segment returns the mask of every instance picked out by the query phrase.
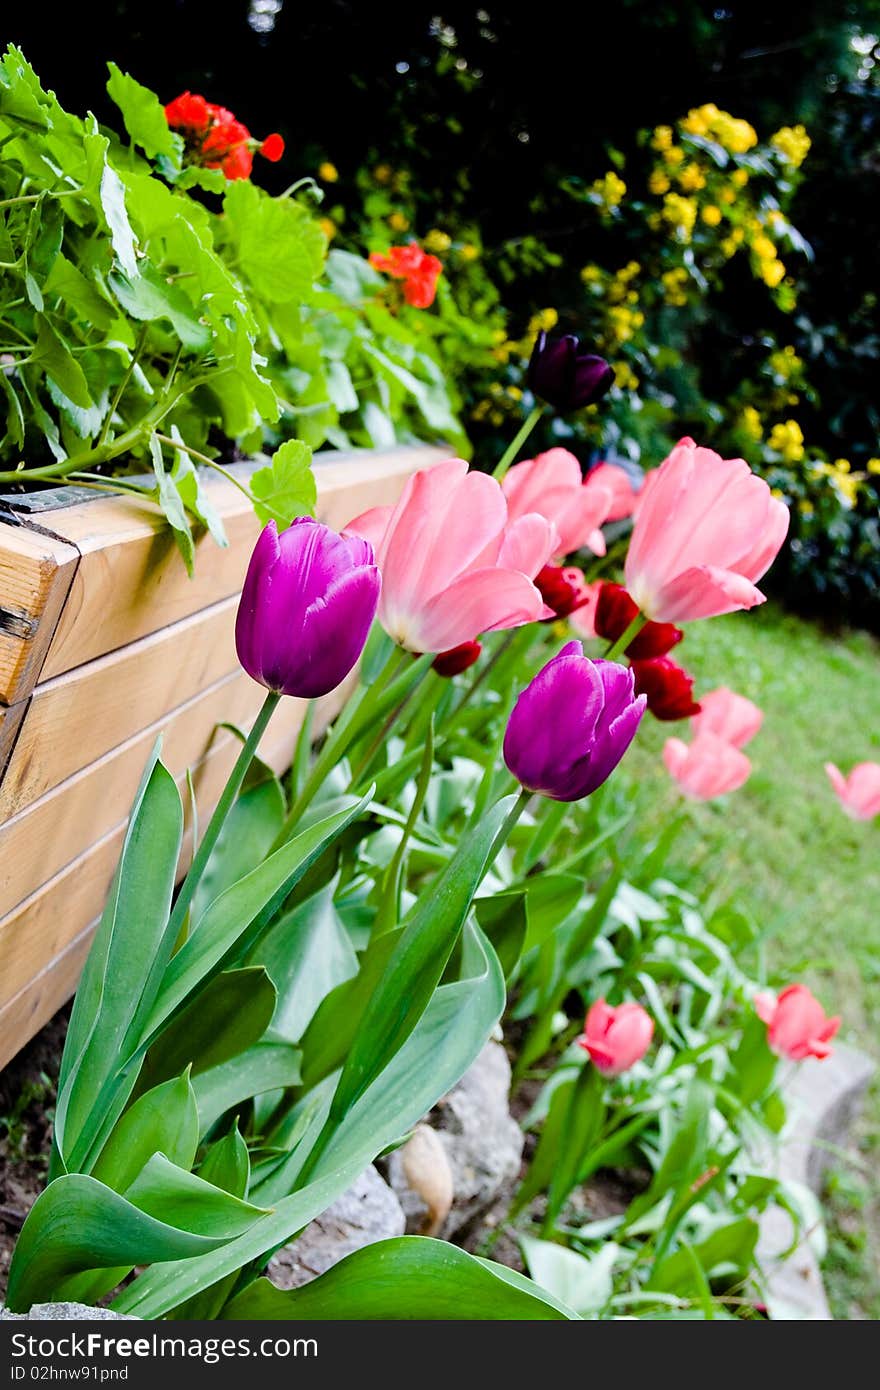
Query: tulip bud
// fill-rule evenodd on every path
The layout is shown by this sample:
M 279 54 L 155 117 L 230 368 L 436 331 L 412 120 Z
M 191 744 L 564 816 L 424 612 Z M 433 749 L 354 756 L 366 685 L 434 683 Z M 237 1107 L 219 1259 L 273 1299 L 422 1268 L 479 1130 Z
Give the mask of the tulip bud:
M 614 663 L 586 659 L 579 641 L 571 641 L 533 679 L 516 701 L 508 722 L 503 749 L 505 764 L 525 789 L 562 801 L 573 801 L 588 796 L 604 782 L 618 764 L 632 740 L 645 709 L 645 696 L 634 697 L 632 672 Z
M 812 1057 L 822 1060 L 831 1053 L 830 1040 L 838 1031 L 841 1020 L 839 1016 L 828 1018 L 818 1001 L 807 987 L 801 984 L 794 984 L 782 990 L 777 999 L 770 991 L 759 994 L 754 1001 L 757 1015 L 768 1026 L 768 1045 L 778 1055 L 797 1061 Z
M 304 698 L 320 697 L 337 687 L 358 661 L 376 612 L 381 584 L 371 545 L 357 536 L 337 533 L 310 518 L 300 518 L 279 535 L 274 520 L 265 527 L 256 544 L 245 579 L 236 622 L 236 644 L 239 661 L 250 676 L 271 691 Z
M 636 693 L 646 695 L 648 708 L 657 719 L 664 721 L 680 720 L 698 714 L 701 707 L 693 698 L 694 678 L 668 657 L 659 657 L 647 660 L 633 661 L 631 665 Z
M 647 1011 L 635 1002 L 627 1002 L 615 1007 L 608 1005 L 602 997 L 592 1005 L 586 1017 L 584 1033 L 578 1040 L 579 1045 L 587 1052 L 597 1069 L 604 1075 L 611 1077 L 618 1075 L 634 1066 L 645 1054 L 652 1039 L 654 1023 Z
M 565 567 L 550 564 L 543 567 L 535 577 L 534 582 L 547 606 L 552 609 L 556 618 L 566 617 L 577 609 L 590 601 L 591 591 L 582 572 L 575 567 Z
M 476 663 L 482 652 L 482 644 L 477 641 L 468 641 L 454 648 L 438 654 L 432 663 L 432 669 L 440 676 L 450 678 L 462 673 Z
M 638 614 L 638 607 L 624 587 L 606 580 L 600 589 L 596 612 L 595 626 L 597 635 L 612 643 L 620 638 Z M 684 634 L 681 629 L 669 623 L 660 623 L 648 621 L 626 648 L 626 655 L 632 660 L 646 660 L 665 655 L 669 650 L 683 639 Z
M 535 395 L 546 401 L 561 414 L 571 413 L 599 400 L 607 393 L 614 381 L 614 371 L 603 357 L 584 351 L 578 338 L 572 334 L 551 338 L 543 331 L 538 334 L 529 364 L 527 378 L 529 387 Z

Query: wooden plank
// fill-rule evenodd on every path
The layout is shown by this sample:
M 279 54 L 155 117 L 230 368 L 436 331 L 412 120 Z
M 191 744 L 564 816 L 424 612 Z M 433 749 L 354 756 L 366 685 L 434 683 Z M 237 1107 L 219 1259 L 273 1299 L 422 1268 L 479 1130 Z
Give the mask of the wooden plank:
M 162 734 L 162 759 L 176 776 L 204 756 L 215 737 L 215 726 L 224 721 L 249 726 L 262 702 L 265 691 L 243 673 L 232 673 L 176 708 L 167 718 L 160 719 L 46 793 L 0 826 L 0 919 L 33 891 L 124 820 L 129 810 L 143 768 L 155 739 Z M 292 700 L 276 711 L 275 722 L 291 716 Z
M 73 580 L 80 554 L 74 545 L 26 527 L 0 523 L 0 704 L 10 705 L 26 697 L 36 682 Z
M 207 534 L 198 539 L 194 578 L 189 580 L 163 516 L 152 503 L 128 497 L 102 498 L 44 514 L 43 519 L 83 555 L 40 677 L 47 680 L 175 622 L 210 603 L 239 592 L 260 525 L 247 498 L 229 481 L 213 473 L 205 481 L 212 503 L 224 521 L 230 544 L 223 550 Z M 445 451 L 428 445 L 316 456 L 319 519 L 339 529 L 365 508 L 396 502 L 410 473 L 445 456 Z M 230 470 L 244 480 L 256 465 L 240 463 Z
M 36 687 L 0 787 L 0 819 L 7 819 L 144 728 L 165 717 L 174 708 L 238 668 L 233 636 L 237 599 L 233 596 L 146 638 Z
M 10 707 L 0 707 L 0 784 L 10 759 L 29 705 L 29 700 L 23 700 Z
M 0 1067 L 41 1027 L 74 991 L 86 953 L 72 957 L 70 953 L 100 916 L 124 838 L 125 821 L 111 830 L 0 921 L 0 1058 Z M 200 818 L 208 817 L 218 798 L 241 744 L 232 734 L 223 734 L 192 772 Z M 280 774 L 290 765 L 303 713 L 302 701 L 283 701 L 278 724 L 271 724 L 260 756 Z M 345 702 L 354 682 L 348 681 L 318 703 L 313 731 L 318 736 Z M 176 777 L 186 810 L 185 833 L 178 874 L 185 872 L 191 852 L 191 825 L 184 770 Z M 11 1039 L 7 1032 L 7 1015 L 14 1008 L 19 1031 Z M 28 1031 L 20 1031 L 24 1019 L 28 1020 Z

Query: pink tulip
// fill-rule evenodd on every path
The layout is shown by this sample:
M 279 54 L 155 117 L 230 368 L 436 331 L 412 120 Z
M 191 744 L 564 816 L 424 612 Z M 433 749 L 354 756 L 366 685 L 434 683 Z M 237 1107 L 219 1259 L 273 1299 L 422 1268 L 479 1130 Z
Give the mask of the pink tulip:
M 763 711 L 751 701 L 726 687 L 720 687 L 700 697 L 700 713 L 691 720 L 694 735 L 708 732 L 713 734 L 740 749 L 755 736 L 760 729 L 763 721 Z
M 632 515 L 634 511 L 638 494 L 633 487 L 628 472 L 622 467 L 615 464 L 601 462 L 587 474 L 586 484 L 589 488 L 598 485 L 611 489 L 612 503 L 606 518 L 609 522 L 623 519 Z
M 378 612 L 379 621 L 395 642 L 413 652 L 446 652 L 487 632 L 535 621 L 550 614 L 532 580 L 558 544 L 555 529 L 544 517 L 524 512 L 510 525 L 506 501 L 498 482 L 484 473 L 470 472 L 464 460 L 451 459 L 411 476 L 397 505 L 372 509 L 353 520 L 346 529 L 372 542 L 382 577 L 382 592 Z
M 686 797 L 696 800 L 709 800 L 737 789 L 748 779 L 751 769 L 749 758 L 737 748 L 710 732 L 697 734 L 689 746 L 676 737 L 666 740 L 663 751 L 664 764 Z
M 601 997 L 591 1007 L 586 1017 L 584 1033 L 578 1040 L 579 1045 L 586 1050 L 597 1069 L 605 1076 L 616 1076 L 629 1069 L 645 1055 L 653 1035 L 654 1023 L 649 1014 L 637 1003 L 627 1002 L 615 1007 L 608 1005 Z
M 503 478 L 502 486 L 507 500 L 511 521 L 536 511 L 556 525 L 559 537 L 557 554 L 565 556 L 585 546 L 598 555 L 604 555 L 606 550 L 604 536 L 599 528 L 608 517 L 613 500 L 612 489 L 600 482 L 584 481 L 577 458 L 564 448 L 556 447 L 512 467 Z
M 856 820 L 871 820 L 880 813 L 880 764 L 872 762 L 865 762 L 855 766 L 846 778 L 833 763 L 825 763 L 825 769 L 840 803 L 847 815 Z
M 626 587 L 644 614 L 650 619 L 676 623 L 751 608 L 766 598 L 755 586 L 782 547 L 789 525 L 788 510 L 742 459 L 727 460 L 687 438 L 682 439 L 649 482 L 636 516 L 625 566 Z
M 756 996 L 754 1003 L 758 1016 L 768 1026 L 768 1044 L 776 1054 L 797 1061 L 812 1057 L 822 1060 L 831 1053 L 830 1040 L 838 1031 L 841 1020 L 839 1016 L 827 1017 L 822 1007 L 807 987 L 801 984 L 794 984 L 782 990 L 777 999 L 771 992 L 763 992 Z
M 568 615 L 568 621 L 574 630 L 582 637 L 588 639 L 595 639 L 597 635 L 595 623 L 599 595 L 603 582 L 599 580 L 586 586 L 590 594 L 585 602 Z

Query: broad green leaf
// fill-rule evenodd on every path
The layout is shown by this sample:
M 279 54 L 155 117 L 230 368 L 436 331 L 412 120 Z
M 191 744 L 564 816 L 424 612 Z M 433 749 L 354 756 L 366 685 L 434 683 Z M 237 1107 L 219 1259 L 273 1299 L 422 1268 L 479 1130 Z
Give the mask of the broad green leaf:
M 210 328 L 200 320 L 197 311 L 183 290 L 173 284 L 169 284 L 148 261 L 142 261 L 139 273 L 130 271 L 113 273 L 107 278 L 110 288 L 125 311 L 138 321 L 168 320 L 184 347 L 196 351 L 203 350 L 208 346 L 211 336 Z
M 291 1044 L 278 1042 L 263 1042 L 254 1046 L 218 1066 L 202 1072 L 194 1078 L 193 1085 L 198 1106 L 200 1129 L 203 1134 L 229 1109 L 246 1104 L 253 1096 L 269 1091 L 296 1086 L 300 1080 L 300 1051 Z
M 266 1209 L 256 1207 L 170 1161 L 162 1153 L 156 1153 L 148 1162 L 126 1192 L 128 1201 L 146 1214 L 165 1224 L 203 1236 L 222 1239 L 232 1239 L 243 1233 L 258 1219 L 267 1214 Z
M 412 918 L 403 927 L 384 972 L 368 1004 L 344 1066 L 331 1111 L 331 1123 L 343 1116 L 379 1075 L 411 1034 L 434 992 L 455 945 L 475 893 L 484 874 L 499 831 L 515 800 L 507 797 L 498 802 L 461 844 L 437 880 L 424 889 Z
M 497 893 L 488 898 L 477 898 L 474 903 L 474 909 L 477 919 L 497 953 L 505 975 L 509 979 L 519 961 L 526 935 L 527 925 L 526 895 L 523 890 L 504 893 Z
M 48 297 L 57 295 L 87 323 L 103 333 L 110 328 L 116 315 L 112 306 L 99 290 L 97 283 L 88 279 L 76 265 L 61 253 L 56 259 L 43 288 Z
M 361 799 L 349 798 L 345 808 L 322 820 L 289 841 L 213 902 L 201 920 L 198 931 L 191 935 L 174 957 L 166 970 L 161 991 L 145 1030 L 145 1037 L 154 1034 L 189 997 L 192 991 L 217 969 L 234 948 L 244 951 L 252 949 L 254 936 L 266 925 L 294 886 L 312 865 L 369 803 L 370 793 Z
M 229 183 L 224 199 L 224 211 L 230 231 L 238 246 L 238 264 L 244 276 L 259 296 L 272 304 L 303 300 L 309 295 L 314 281 L 322 269 L 325 245 L 323 237 L 310 212 L 289 198 L 272 198 L 247 179 Z
M 169 1023 L 148 1051 L 138 1081 L 139 1092 L 171 1076 L 175 1076 L 189 1066 L 196 1075 L 225 1062 L 248 1049 L 263 1036 L 272 1019 L 276 1002 L 276 990 L 263 967 L 224 971 L 213 977 Z
M 92 1113 L 100 1096 L 106 1107 L 108 1084 L 146 1010 L 152 1005 L 158 983 L 174 943 L 167 939 L 168 919 L 182 836 L 182 808 L 174 780 L 158 759 L 158 744 L 149 760 L 137 794 L 107 904 L 77 992 L 62 1061 L 55 1125 L 55 1144 L 63 1164 L 78 1168 L 101 1135 Z
M 174 479 L 165 469 L 161 445 L 155 434 L 151 434 L 149 444 L 151 457 L 156 478 L 155 498 L 173 531 L 175 540 L 183 558 L 188 573 L 191 578 L 194 572 L 195 549 L 193 536 L 185 506 Z
M 747 1276 L 752 1268 L 758 1233 L 758 1224 L 750 1218 L 740 1218 L 718 1228 L 703 1240 L 696 1243 L 687 1250 L 678 1250 L 659 1261 L 651 1272 L 646 1287 L 687 1295 L 694 1288 L 693 1256 L 697 1259 L 708 1280 L 722 1267 L 726 1267 L 731 1284 Z
M 284 796 L 279 782 L 272 776 L 251 786 L 245 786 L 231 809 L 197 888 L 190 910 L 191 931 L 197 930 L 199 921 L 212 902 L 224 891 L 242 878 L 266 857 L 277 838 L 284 820 Z
M 175 1164 L 189 1169 L 194 1161 L 198 1145 L 199 1129 L 196 1099 L 188 1075 L 184 1073 L 142 1094 L 119 1119 L 94 1166 L 92 1175 L 101 1182 L 123 1194 L 150 1158 L 157 1153 L 162 1153 Z
M 402 931 L 398 930 L 384 934 L 371 942 L 362 956 L 358 974 L 335 987 L 320 1004 L 301 1040 L 303 1087 L 307 1089 L 317 1084 L 343 1064 L 360 1025 L 366 1008 L 384 972 Z
M 216 1248 L 224 1239 L 201 1236 L 166 1224 L 147 1215 L 111 1189 L 86 1174 L 67 1174 L 53 1181 L 37 1199 L 20 1233 L 10 1270 L 6 1301 L 10 1311 L 26 1311 L 36 1302 L 64 1299 L 66 1281 L 86 1270 L 128 1268 L 140 1263 L 187 1260 Z
M 504 981 L 496 957 L 480 934 L 464 929 L 472 947 L 465 954 L 470 976 L 436 991 L 417 1028 L 376 1083 L 362 1097 L 320 1159 L 306 1185 L 289 1196 L 275 1197 L 267 1183 L 262 1185 L 257 1199 L 273 1205 L 276 1209 L 243 1236 L 215 1254 L 144 1273 L 113 1302 L 115 1310 L 157 1318 L 252 1261 L 260 1259 L 290 1239 L 343 1192 L 370 1161 L 414 1125 L 463 1074 L 481 1050 L 501 1014 L 505 1001 Z M 321 1129 L 323 1117 L 316 1114 L 313 1131 Z
M 283 1291 L 274 1287 L 268 1279 L 260 1279 L 231 1300 L 222 1313 L 223 1320 L 336 1320 L 340 1321 L 395 1320 L 554 1320 L 577 1319 L 577 1314 L 545 1290 L 511 1270 L 487 1260 L 479 1259 L 446 1242 L 414 1236 L 378 1241 L 346 1257 L 326 1273 L 298 1289 Z
M 338 984 L 358 974 L 358 961 L 350 939 L 334 907 L 334 895 L 338 882 L 337 876 L 331 882 L 280 918 L 268 931 L 251 959 L 262 964 L 278 991 L 278 1002 L 272 1022 L 273 1032 L 294 1043 L 301 1038 L 320 1004 Z
M 224 1136 L 209 1146 L 199 1170 L 199 1177 L 240 1198 L 247 1197 L 250 1177 L 250 1159 L 247 1145 L 236 1125 Z
M 208 491 L 203 484 L 202 474 L 182 447 L 175 451 L 175 461 L 171 471 L 171 478 L 187 511 L 205 526 L 215 543 L 223 547 L 229 545 L 222 520 L 211 502 Z M 171 425 L 171 436 L 182 445 L 183 441 L 176 425 Z
M 621 1247 L 612 1241 L 606 1242 L 594 1255 L 587 1257 L 554 1242 L 541 1240 L 527 1235 L 520 1235 L 520 1242 L 528 1268 L 536 1283 L 559 1299 L 582 1316 L 597 1313 L 606 1305 L 613 1292 L 613 1268 L 621 1253 Z
M 40 317 L 36 343 L 33 356 L 50 379 L 55 382 L 64 394 L 74 405 L 87 410 L 94 406 L 85 376 L 80 366 L 47 318 Z
M 139 272 L 136 251 L 136 241 L 128 217 L 125 198 L 125 188 L 119 176 L 107 161 L 106 153 L 108 145 L 106 138 L 95 132 L 86 136 L 86 140 L 91 146 L 91 153 L 100 167 L 100 203 L 111 238 L 112 245 L 123 274 L 131 281 L 137 280 Z
M 264 523 L 274 519 L 282 529 L 299 516 L 313 516 L 317 497 L 316 483 L 311 464 L 312 450 L 300 440 L 287 440 L 276 450 L 269 465 L 254 472 L 250 479 L 251 491 L 256 499 L 255 508 L 259 520 Z
M 164 109 L 155 93 L 143 86 L 127 73 L 123 73 L 113 62 L 108 62 L 110 77 L 107 83 L 107 91 L 111 98 L 120 109 L 126 129 L 133 142 L 141 147 L 151 159 L 162 154 L 174 163 L 179 163 L 181 142 L 171 131 L 165 116 Z

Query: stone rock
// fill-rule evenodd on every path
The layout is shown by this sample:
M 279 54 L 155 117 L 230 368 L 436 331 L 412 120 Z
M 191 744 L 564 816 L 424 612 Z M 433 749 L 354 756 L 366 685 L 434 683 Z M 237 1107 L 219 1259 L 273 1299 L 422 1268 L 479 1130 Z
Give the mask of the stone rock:
M 124 1315 L 102 1307 L 93 1307 L 73 1302 L 50 1303 L 34 1304 L 28 1313 L 20 1314 L 13 1313 L 0 1306 L 0 1320 L 35 1320 L 46 1321 L 57 1320 L 66 1321 L 123 1320 L 142 1320 L 133 1315 Z
M 790 1116 L 780 1144 L 766 1147 L 759 1160 L 760 1168 L 784 1181 L 801 1185 L 818 1194 L 830 1156 L 828 1146 L 842 1147 L 876 1066 L 862 1053 L 837 1043 L 830 1057 L 821 1061 L 810 1059 L 798 1064 L 783 1089 Z M 797 1232 L 791 1216 L 779 1206 L 770 1207 L 761 1218 L 757 1255 L 768 1290 L 768 1305 L 771 1318 L 790 1320 L 831 1320 L 832 1316 L 825 1293 L 817 1258 L 807 1233 Z
M 377 1241 L 404 1234 L 406 1222 L 399 1199 L 371 1165 L 322 1215 L 314 1220 L 297 1240 L 279 1250 L 270 1260 L 267 1272 L 271 1282 L 281 1289 L 295 1288 L 309 1282 L 351 1253 Z
M 453 1197 L 450 1211 L 436 1232 L 448 1240 L 475 1217 L 489 1208 L 506 1186 L 512 1184 L 519 1174 L 524 1137 L 520 1128 L 509 1113 L 510 1067 L 505 1051 L 498 1043 L 490 1041 L 460 1081 L 435 1107 L 425 1123 L 434 1130 L 445 1152 L 452 1178 Z M 407 1145 L 392 1154 L 388 1162 L 388 1177 L 407 1215 L 407 1230 L 422 1233 L 432 1225 L 432 1202 L 412 1186 L 406 1170 L 413 1167 L 412 1153 Z M 435 1186 L 443 1181 L 438 1160 L 430 1180 Z

